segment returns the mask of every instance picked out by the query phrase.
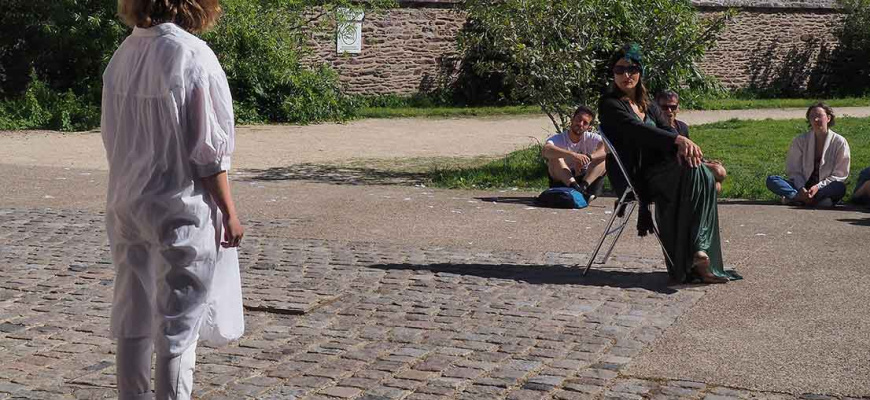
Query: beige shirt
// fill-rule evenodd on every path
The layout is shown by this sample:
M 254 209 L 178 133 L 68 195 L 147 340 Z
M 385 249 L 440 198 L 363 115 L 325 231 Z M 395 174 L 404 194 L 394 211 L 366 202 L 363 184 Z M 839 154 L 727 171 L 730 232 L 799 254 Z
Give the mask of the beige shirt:
M 848 178 L 850 171 L 850 149 L 845 138 L 829 129 L 823 148 L 819 169 L 819 178 L 818 189 L 822 188 L 833 182 L 843 182 Z M 786 170 L 787 174 L 797 188 L 803 188 L 813 172 L 815 165 L 815 135 L 811 131 L 795 137 L 789 149 L 786 162 Z

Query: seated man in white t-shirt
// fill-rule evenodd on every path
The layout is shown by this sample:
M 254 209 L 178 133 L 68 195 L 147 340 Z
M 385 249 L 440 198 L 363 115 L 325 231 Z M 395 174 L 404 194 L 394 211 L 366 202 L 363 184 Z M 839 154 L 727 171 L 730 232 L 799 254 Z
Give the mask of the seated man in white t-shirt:
M 592 127 L 595 115 L 591 109 L 585 106 L 580 106 L 574 113 L 570 127 L 566 132 L 560 133 L 548 138 L 542 150 L 542 155 L 547 161 L 550 187 L 571 187 L 581 192 L 589 202 L 600 195 L 604 184 L 606 151 L 601 136 Z

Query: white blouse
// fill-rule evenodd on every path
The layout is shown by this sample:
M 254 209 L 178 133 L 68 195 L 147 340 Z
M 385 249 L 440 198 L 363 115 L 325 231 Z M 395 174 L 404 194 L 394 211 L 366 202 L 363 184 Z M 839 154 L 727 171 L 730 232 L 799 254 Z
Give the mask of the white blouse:
M 199 337 L 216 345 L 240 337 L 244 328 L 237 250 L 220 246 L 222 215 L 200 179 L 228 170 L 234 146 L 234 121 L 231 96 L 225 74 L 212 50 L 201 40 L 174 24 L 165 23 L 147 29 L 135 28 L 115 52 L 103 76 L 101 129 L 109 167 L 106 222 L 116 273 L 112 318 L 112 332 L 115 337 L 141 337 L 157 332 L 156 340 L 165 341 L 170 353 L 180 353 Z
M 818 189 L 822 188 L 833 182 L 844 182 L 849 177 L 850 169 L 850 149 L 846 139 L 832 130 L 829 130 L 824 145 L 820 162 Z M 815 165 L 815 134 L 811 131 L 795 137 L 789 149 L 786 162 L 786 172 L 797 188 L 803 188 L 813 172 Z

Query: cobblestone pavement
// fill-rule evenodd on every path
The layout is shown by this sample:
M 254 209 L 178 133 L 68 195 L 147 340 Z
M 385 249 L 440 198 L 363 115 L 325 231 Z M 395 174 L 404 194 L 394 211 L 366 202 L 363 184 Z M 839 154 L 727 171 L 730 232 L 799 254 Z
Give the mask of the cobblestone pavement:
M 198 353 L 195 396 L 202 399 L 502 399 L 773 398 L 792 399 L 792 395 L 709 386 L 698 382 L 636 379 L 622 373 L 624 367 L 705 294 L 705 287 L 670 287 L 658 260 L 622 256 L 583 279 L 571 266 L 584 261 L 584 254 L 533 252 L 484 252 L 480 250 L 291 238 L 290 230 L 305 220 L 248 221 L 251 233 L 241 249 L 247 330 L 242 341 L 220 349 L 202 348 Z M 113 273 L 101 215 L 93 212 L 36 208 L 0 208 L 0 262 L 0 348 L 4 354 L 0 370 L 0 399 L 110 398 L 114 396 L 114 346 L 107 332 Z M 803 395 L 809 399 L 828 399 L 821 395 Z

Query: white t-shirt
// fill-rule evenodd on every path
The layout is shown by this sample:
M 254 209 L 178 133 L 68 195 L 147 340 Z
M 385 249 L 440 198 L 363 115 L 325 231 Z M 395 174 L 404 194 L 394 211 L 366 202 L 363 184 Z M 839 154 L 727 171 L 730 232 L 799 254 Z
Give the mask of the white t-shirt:
M 590 130 L 583 133 L 579 141 L 577 142 L 572 142 L 567 131 L 554 135 L 547 139 L 546 143 L 552 144 L 559 148 L 582 154 L 592 154 L 603 140 L 598 132 Z M 572 158 L 566 160 L 566 162 L 570 168 L 577 170 L 576 161 Z

